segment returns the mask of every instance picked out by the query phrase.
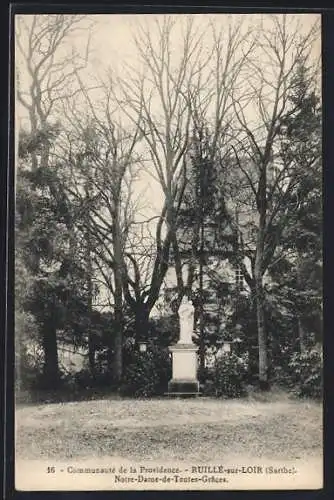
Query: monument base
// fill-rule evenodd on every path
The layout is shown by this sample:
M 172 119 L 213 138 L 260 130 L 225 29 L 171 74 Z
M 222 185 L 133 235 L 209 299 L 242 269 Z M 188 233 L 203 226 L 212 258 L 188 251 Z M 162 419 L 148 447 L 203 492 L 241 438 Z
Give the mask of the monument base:
M 171 379 L 168 384 L 168 391 L 167 395 L 171 397 L 191 397 L 199 395 L 199 382 L 196 380 L 179 380 L 181 379 L 175 380 Z
M 177 397 L 184 397 L 199 396 L 199 383 L 197 379 L 197 354 L 198 347 L 191 343 L 180 343 L 180 342 L 175 345 L 170 347 L 169 349 L 172 354 L 173 359 L 172 370 L 172 378 L 168 385 L 168 396 Z

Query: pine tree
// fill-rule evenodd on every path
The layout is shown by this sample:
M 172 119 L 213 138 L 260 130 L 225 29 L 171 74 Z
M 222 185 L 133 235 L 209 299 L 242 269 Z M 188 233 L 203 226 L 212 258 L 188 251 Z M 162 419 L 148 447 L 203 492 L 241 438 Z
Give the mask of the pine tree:
M 294 312 L 294 327 L 301 352 L 312 339 L 312 334 L 316 335 L 317 341 L 321 340 L 322 319 L 322 185 L 321 150 L 321 108 L 320 101 L 314 90 L 314 83 L 310 76 L 310 71 L 301 60 L 292 81 L 293 89 L 290 99 L 294 107 L 294 111 L 282 121 L 281 138 L 281 154 L 285 161 L 289 161 L 298 174 L 298 181 L 286 202 L 286 210 L 292 210 L 292 215 L 282 234 L 280 245 L 282 252 L 282 258 L 277 260 L 270 268 L 270 272 L 275 282 L 274 290 L 278 297 L 278 302 L 286 304 L 287 309 Z

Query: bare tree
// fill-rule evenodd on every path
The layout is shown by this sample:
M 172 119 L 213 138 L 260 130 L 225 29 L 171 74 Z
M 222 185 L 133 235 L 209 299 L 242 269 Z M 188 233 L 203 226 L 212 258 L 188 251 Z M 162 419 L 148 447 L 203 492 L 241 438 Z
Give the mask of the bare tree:
M 187 18 L 184 25 L 178 24 L 174 16 L 165 16 L 162 21 L 157 20 L 149 27 L 140 27 L 135 36 L 136 51 L 141 65 L 141 72 L 130 67 L 126 76 L 118 81 L 121 91 L 118 99 L 129 119 L 133 122 L 137 122 L 145 140 L 150 161 L 153 169 L 150 173 L 161 187 L 163 200 L 160 217 L 157 222 L 155 238 L 156 244 L 156 254 L 151 276 L 150 285 L 145 291 L 140 309 L 144 311 L 143 316 L 147 318 L 158 297 L 160 289 L 172 258 L 175 270 L 179 302 L 186 289 L 177 234 L 178 217 L 187 180 L 187 163 L 192 130 L 193 112 L 207 114 L 212 105 L 211 100 L 215 99 L 215 111 L 216 127 L 215 146 L 218 142 L 229 104 L 227 96 L 231 82 L 221 81 L 227 71 L 232 78 L 232 58 L 235 48 L 233 44 L 238 38 L 237 32 L 230 32 L 230 42 L 229 51 L 218 79 L 209 64 L 215 50 L 217 67 L 222 64 L 222 34 L 215 33 L 215 46 L 208 49 L 204 48 L 203 40 L 205 29 L 198 30 L 192 17 Z M 237 73 L 237 64 L 234 60 L 233 70 Z M 132 296 L 127 293 L 128 301 Z
M 308 32 L 303 34 L 300 25 L 293 29 L 289 24 L 289 16 L 278 15 L 271 18 L 271 26 L 259 27 L 257 46 L 252 58 L 248 58 L 244 71 L 246 84 L 243 89 L 233 93 L 234 110 L 238 125 L 234 132 L 234 143 L 233 148 L 239 173 L 237 177 L 240 189 L 234 200 L 245 207 L 237 222 L 242 250 L 239 261 L 246 279 L 254 294 L 257 321 L 259 360 L 259 380 L 262 387 L 268 387 L 268 365 L 267 336 L 264 311 L 265 301 L 263 283 L 264 276 L 278 248 L 281 234 L 293 210 L 292 205 L 287 209 L 287 204 L 299 181 L 303 168 L 310 168 L 318 159 L 317 155 L 313 156 L 308 163 L 301 166 L 291 157 L 282 156 L 281 140 L 282 123 L 296 112 L 296 107 L 289 98 L 293 89 L 293 78 L 298 65 L 302 62 L 310 62 L 310 55 L 314 41 L 319 36 L 317 25 L 312 26 Z M 241 259 L 245 256 L 250 257 L 251 269 L 247 269 Z
M 74 82 L 74 78 L 77 71 L 86 67 L 89 51 L 89 35 L 84 50 L 82 54 L 69 45 L 71 37 L 84 28 L 82 24 L 85 16 L 71 15 L 35 15 L 31 16 L 18 16 L 16 27 L 16 41 L 18 64 L 22 61 L 23 66 L 18 65 L 17 71 L 18 87 L 18 98 L 22 106 L 28 111 L 31 129 L 33 133 L 39 128 L 43 128 L 54 111 L 57 104 L 64 96 L 76 91 L 72 86 Z
M 95 265 L 95 276 L 98 275 L 113 297 L 112 309 L 113 309 L 115 330 L 108 346 L 108 365 L 115 382 L 119 382 L 122 375 L 122 358 L 124 319 L 123 294 L 124 259 L 125 247 L 134 215 L 133 196 L 133 187 L 140 165 L 140 156 L 136 149 L 140 136 L 138 126 L 124 127 L 118 115 L 117 105 L 112 100 L 111 88 L 104 87 L 103 106 L 100 113 L 78 75 L 78 79 L 90 117 L 86 119 L 78 115 L 76 107 L 72 109 L 67 108 L 67 117 L 71 121 L 74 132 L 66 138 L 64 149 L 66 155 L 70 147 L 71 180 L 68 186 L 68 193 L 81 207 L 82 215 L 78 220 L 84 225 L 89 241 L 89 254 Z
M 130 70 L 128 75 L 119 81 L 122 90 L 121 97 L 125 106 L 125 110 L 130 120 L 137 121 L 146 143 L 149 157 L 153 167 L 152 175 L 160 185 L 163 195 L 163 205 L 160 218 L 157 224 L 156 237 L 157 252 L 151 280 L 150 292 L 146 301 L 149 310 L 153 307 L 169 264 L 169 252 L 172 247 L 177 281 L 180 297 L 183 293 L 183 282 L 181 262 L 176 234 L 177 216 L 185 186 L 186 152 L 188 147 L 191 115 L 191 94 L 199 89 L 202 70 L 207 61 L 203 62 L 201 40 L 201 35 L 194 27 L 192 19 L 188 19 L 182 38 L 174 35 L 176 27 L 175 18 L 166 15 L 162 22 L 156 21 L 154 25 L 155 35 L 151 29 L 140 27 L 135 37 L 136 48 L 142 67 L 142 75 Z M 178 57 L 173 56 L 176 47 L 179 52 Z

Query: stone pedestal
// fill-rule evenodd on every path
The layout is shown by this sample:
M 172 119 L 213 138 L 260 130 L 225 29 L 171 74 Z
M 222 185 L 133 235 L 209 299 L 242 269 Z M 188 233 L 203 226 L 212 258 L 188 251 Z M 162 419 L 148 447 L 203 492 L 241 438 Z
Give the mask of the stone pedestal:
M 178 343 L 169 347 L 169 349 L 172 354 L 172 378 L 168 385 L 168 396 L 195 396 L 199 394 L 199 383 L 197 379 L 197 346 L 193 344 L 192 339 L 194 320 L 194 307 L 191 301 L 185 295 L 179 307 L 178 313 L 180 320 L 180 337 Z
M 197 379 L 197 353 L 198 347 L 192 343 L 178 343 L 168 348 L 172 354 L 172 378 L 168 385 L 168 395 L 173 396 L 195 396 L 199 394 L 199 383 Z

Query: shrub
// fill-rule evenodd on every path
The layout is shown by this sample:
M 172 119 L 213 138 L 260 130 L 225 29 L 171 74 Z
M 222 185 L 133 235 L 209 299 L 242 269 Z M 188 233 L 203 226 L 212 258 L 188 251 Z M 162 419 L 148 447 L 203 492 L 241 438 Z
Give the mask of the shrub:
M 43 378 L 43 354 L 41 349 L 35 348 L 33 353 L 26 346 L 22 345 L 20 349 L 20 355 L 16 355 L 15 366 L 15 386 L 17 391 L 29 391 L 34 389 Z
M 302 353 L 294 353 L 291 357 L 289 364 L 289 381 L 293 391 L 295 393 L 300 397 L 320 398 L 322 395 L 322 374 L 323 364 L 322 353 L 320 349 L 315 346 L 313 348 L 309 348 Z
M 207 379 L 200 385 L 200 389 L 203 396 L 207 396 L 214 397 L 216 396 L 216 390 L 215 385 L 213 380 Z
M 33 316 L 22 309 L 20 304 L 16 304 L 15 313 L 15 386 L 17 391 L 29 391 L 32 387 L 36 378 L 42 373 L 43 367 L 43 352 L 38 341 L 38 329 Z
M 214 375 L 213 379 L 214 383 L 216 397 L 240 397 L 246 394 L 246 379 L 248 371 L 248 359 L 245 354 L 242 358 L 233 353 L 224 353 L 218 356 L 217 356 L 214 368 Z
M 79 390 L 86 389 L 98 389 L 108 387 L 111 389 L 114 389 L 114 384 L 111 375 L 106 371 L 98 371 L 93 375 L 90 369 L 84 366 L 80 371 L 73 373 L 68 373 L 68 383 L 73 384 L 74 387 Z
M 124 371 L 123 382 L 121 388 L 121 392 L 123 396 L 145 397 L 149 397 L 163 394 L 167 389 L 168 382 L 171 377 L 171 362 L 167 349 L 162 349 L 156 346 L 151 345 L 145 353 L 133 350 Z
M 211 368 L 207 367 L 202 367 L 204 368 L 199 367 L 197 373 L 197 377 L 200 383 L 201 384 L 205 384 L 209 381 L 213 381 L 213 372 Z

